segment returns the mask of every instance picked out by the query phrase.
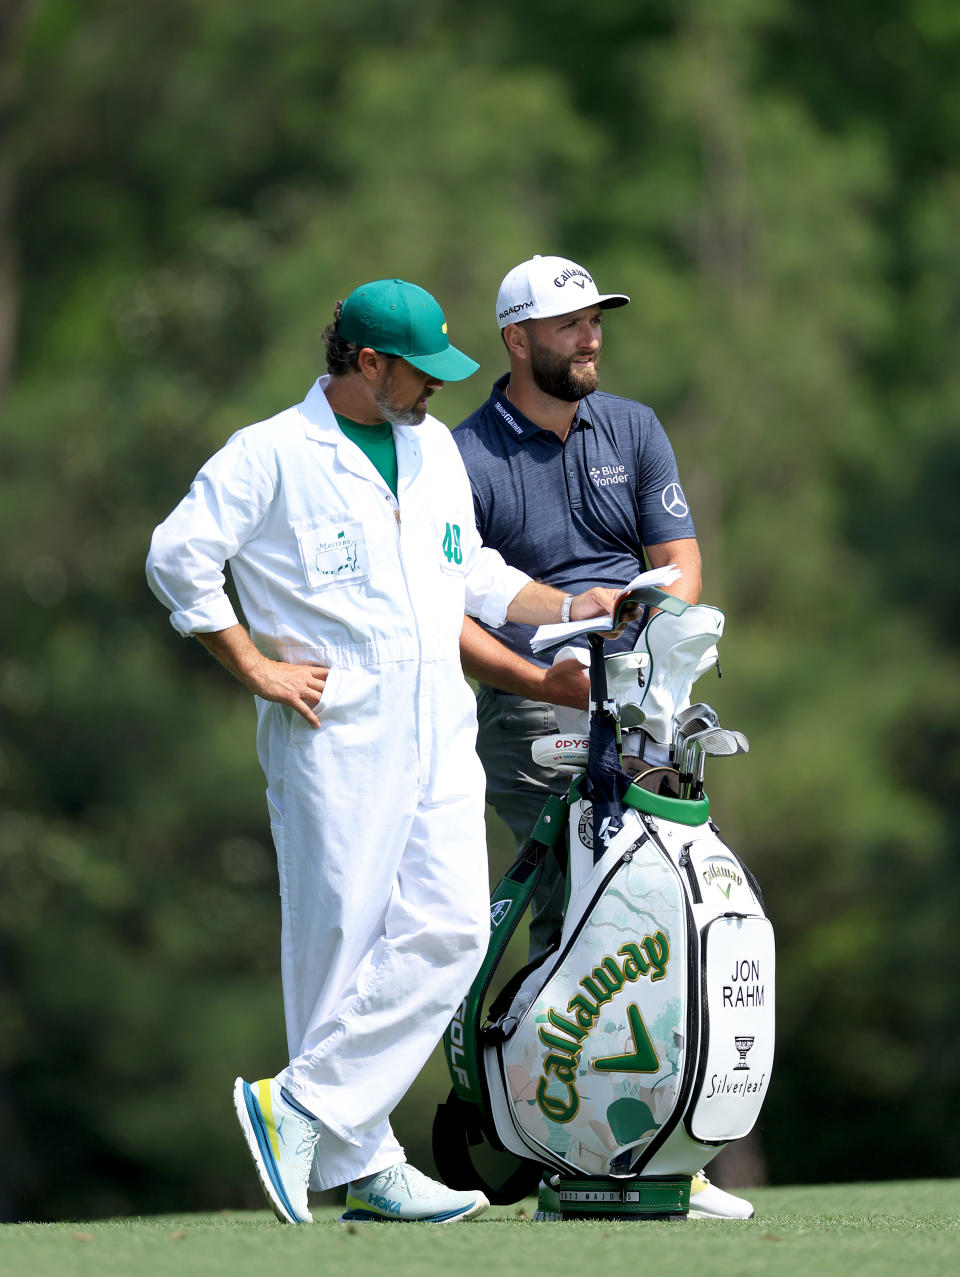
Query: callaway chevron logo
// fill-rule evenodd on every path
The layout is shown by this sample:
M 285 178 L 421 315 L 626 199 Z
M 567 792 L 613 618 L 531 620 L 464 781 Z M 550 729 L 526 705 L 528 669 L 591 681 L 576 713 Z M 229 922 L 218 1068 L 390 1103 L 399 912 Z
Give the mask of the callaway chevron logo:
M 743 883 L 743 878 L 729 861 L 723 860 L 711 859 L 700 873 L 706 886 L 714 886 L 729 900 L 732 886 L 742 887 Z

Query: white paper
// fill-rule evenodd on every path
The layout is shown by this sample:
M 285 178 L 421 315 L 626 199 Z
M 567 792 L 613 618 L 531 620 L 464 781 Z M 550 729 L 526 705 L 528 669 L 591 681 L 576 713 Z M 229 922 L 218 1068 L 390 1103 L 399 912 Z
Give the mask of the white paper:
M 682 574 L 677 565 L 671 564 L 641 573 L 618 593 L 614 606 L 614 611 L 606 616 L 593 617 L 585 620 L 555 623 L 539 626 L 530 641 L 531 650 L 536 653 L 557 646 L 583 634 L 610 632 L 614 627 L 614 615 L 617 606 L 624 597 L 636 592 L 642 592 L 645 587 L 665 587 L 675 582 Z

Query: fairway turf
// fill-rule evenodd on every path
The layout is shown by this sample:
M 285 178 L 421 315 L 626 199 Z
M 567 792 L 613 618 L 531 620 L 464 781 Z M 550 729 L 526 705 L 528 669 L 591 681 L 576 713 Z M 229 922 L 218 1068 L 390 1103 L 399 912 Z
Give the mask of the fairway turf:
M 658 1277 L 773 1274 L 777 1277 L 863 1277 L 892 1274 L 926 1277 L 960 1273 L 960 1230 L 957 1181 L 920 1181 L 755 1190 L 749 1194 L 758 1212 L 754 1221 L 686 1221 L 635 1223 L 533 1223 L 534 1201 L 492 1210 L 478 1220 L 452 1225 L 340 1224 L 335 1208 L 315 1209 L 315 1225 L 282 1226 L 268 1212 L 173 1216 L 58 1224 L 9 1224 L 0 1226 L 0 1272 L 6 1277 L 247 1277 L 420 1277 L 431 1273 L 457 1277 L 537 1277 L 541 1274 L 654 1274 Z

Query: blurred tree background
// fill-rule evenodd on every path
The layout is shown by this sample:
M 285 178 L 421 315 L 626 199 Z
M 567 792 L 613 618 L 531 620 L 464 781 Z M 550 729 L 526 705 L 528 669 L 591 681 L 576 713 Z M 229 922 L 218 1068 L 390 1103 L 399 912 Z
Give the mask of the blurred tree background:
M 143 8 L 115 0 L 3 0 L 0 32 L 0 1219 L 47 1219 L 262 1204 L 229 1104 L 232 1077 L 272 1075 L 284 1062 L 276 882 L 248 698 L 198 647 L 175 636 L 142 578 L 149 533 L 185 491 L 199 464 L 236 428 L 299 400 L 322 367 L 320 335 L 335 301 L 364 279 L 400 274 L 439 296 L 456 342 L 482 361 L 481 374 L 443 392 L 435 411 L 453 425 L 477 405 L 504 366 L 493 310 L 505 270 L 536 251 L 571 256 L 634 301 L 608 323 L 602 387 L 652 404 L 671 434 L 705 554 L 705 598 L 727 612 L 723 683 L 697 689 L 754 742 L 748 759 L 713 768 L 713 814 L 764 884 L 780 947 L 778 1063 L 753 1162 L 773 1183 L 958 1174 L 960 1099 L 956 826 L 960 751 L 956 493 L 960 477 L 960 9 L 949 0 L 623 0 L 454 3 L 180 0 Z M 411 1158 L 430 1170 L 429 1121 L 447 1082 L 435 1058 L 396 1117 Z M 509 855 L 504 831 L 490 826 L 495 873 Z

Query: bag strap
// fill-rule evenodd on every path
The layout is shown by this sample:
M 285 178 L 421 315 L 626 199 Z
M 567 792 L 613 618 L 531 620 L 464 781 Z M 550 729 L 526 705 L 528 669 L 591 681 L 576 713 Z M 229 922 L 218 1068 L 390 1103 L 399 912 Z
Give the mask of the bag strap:
M 508 1151 L 498 1138 L 489 1108 L 489 1096 L 481 1066 L 480 1021 L 490 983 L 511 939 L 526 912 L 549 856 L 553 853 L 563 873 L 566 868 L 565 839 L 567 804 L 565 797 L 550 794 L 531 836 L 495 889 L 491 899 L 491 933 L 484 961 L 469 991 L 443 1036 L 443 1049 L 453 1086 L 446 1102 L 438 1105 L 432 1129 L 432 1144 L 435 1163 L 443 1181 L 455 1189 L 480 1188 L 494 1205 L 508 1205 L 536 1192 L 541 1173 L 537 1163 Z M 469 1150 L 483 1144 L 497 1153 L 496 1161 L 507 1165 L 508 1173 L 503 1183 L 493 1184 L 475 1166 Z
M 460 1098 L 452 1089 L 447 1101 L 438 1105 L 433 1124 L 432 1145 L 434 1160 L 441 1178 L 449 1187 L 460 1190 L 481 1189 L 493 1205 L 508 1205 L 536 1193 L 542 1171 L 535 1162 L 506 1151 L 497 1139 L 490 1139 L 479 1107 Z M 501 1154 L 495 1161 L 510 1168 L 507 1177 L 502 1183 L 492 1184 L 486 1175 L 476 1168 L 469 1150 L 485 1143 Z
M 540 878 L 546 858 L 557 845 L 562 846 L 567 804 L 564 797 L 550 794 L 531 836 L 523 846 L 515 861 L 494 890 L 490 908 L 491 932 L 485 957 L 478 973 L 443 1037 L 443 1048 L 454 1091 L 462 1099 L 482 1107 L 486 1106 L 486 1095 L 479 1065 L 479 1032 L 481 1015 L 489 986 L 509 942 L 528 907 Z

